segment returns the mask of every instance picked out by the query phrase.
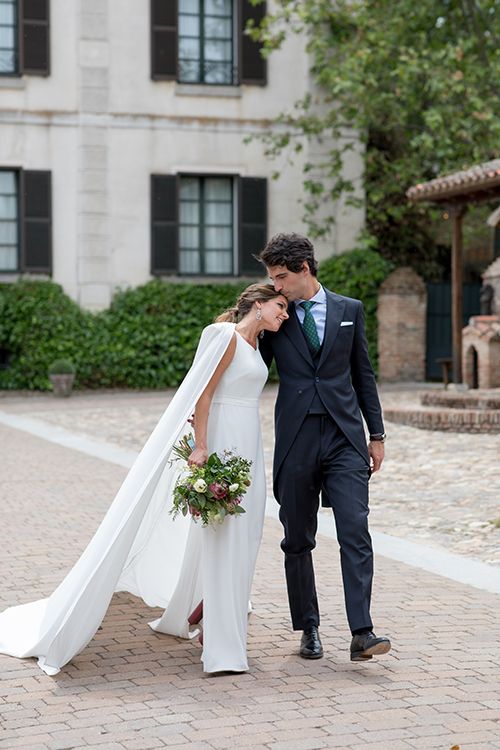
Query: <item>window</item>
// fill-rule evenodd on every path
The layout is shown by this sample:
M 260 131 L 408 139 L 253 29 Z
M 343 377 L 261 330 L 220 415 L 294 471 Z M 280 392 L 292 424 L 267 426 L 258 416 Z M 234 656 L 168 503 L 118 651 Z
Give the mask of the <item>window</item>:
M 27 272 L 51 274 L 51 172 L 4 169 L 0 169 L 0 272 Z
M 0 0 L 0 75 L 12 76 L 27 73 L 33 75 L 49 75 L 49 0 Z
M 233 0 L 179 0 L 179 81 L 218 84 L 232 84 L 236 82 L 233 58 Z
M 151 195 L 152 201 L 152 233 L 151 266 L 152 273 L 158 275 L 176 274 L 183 275 L 217 276 L 262 275 L 262 268 L 253 256 L 261 250 L 266 241 L 267 199 L 267 180 L 263 178 L 201 175 L 153 175 Z
M 18 51 L 17 8 L 17 0 L 0 0 L 0 73 L 4 74 L 13 73 L 17 73 L 18 67 Z
M 212 178 L 182 177 L 180 181 L 179 250 L 179 274 L 233 275 L 233 180 L 229 178 Z
M 0 171 L 0 271 L 17 271 L 19 266 L 19 222 L 18 199 L 18 174 L 14 171 Z
M 227 85 L 247 84 L 266 85 L 266 63 L 260 53 L 260 46 L 245 33 L 247 23 L 251 18 L 257 26 L 265 15 L 265 2 L 254 6 L 250 0 L 178 0 L 174 3 L 167 0 L 151 0 L 151 40 L 152 78 L 156 80 L 176 80 L 182 83 L 193 83 Z

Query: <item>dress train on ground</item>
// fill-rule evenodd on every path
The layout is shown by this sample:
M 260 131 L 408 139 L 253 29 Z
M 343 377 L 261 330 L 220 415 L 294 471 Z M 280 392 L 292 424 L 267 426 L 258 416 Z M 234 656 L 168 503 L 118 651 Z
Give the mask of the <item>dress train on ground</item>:
M 192 367 L 137 458 L 98 529 L 77 562 L 50 597 L 34 602 L 9 608 L 0 614 L 0 652 L 19 657 L 38 657 L 39 667 L 49 675 L 54 675 L 88 644 L 102 621 L 114 591 L 126 591 L 139 596 L 149 605 L 166 607 L 171 617 L 160 618 L 162 632 L 189 638 L 187 617 L 203 595 L 205 602 L 205 629 L 213 617 L 213 596 L 226 593 L 233 606 L 239 606 L 239 598 L 244 597 L 246 610 L 256 550 L 238 547 L 242 541 L 234 541 L 231 549 L 236 561 L 234 577 L 232 567 L 222 555 L 217 580 L 208 573 L 211 562 L 204 568 L 205 561 L 220 555 L 219 535 L 224 544 L 237 528 L 241 519 L 228 519 L 235 522 L 232 530 L 227 522 L 218 529 L 203 529 L 186 518 L 171 519 L 169 499 L 180 468 L 169 461 L 173 445 L 189 428 L 187 420 L 234 335 L 234 324 L 220 323 L 207 327 L 203 332 Z M 247 499 L 260 493 L 256 529 L 248 529 L 254 521 L 253 512 L 242 514 L 239 534 L 260 542 L 265 494 L 261 458 L 260 429 L 256 438 L 247 444 L 239 438 L 246 430 L 239 417 L 225 425 L 219 422 L 227 417 L 216 408 L 211 413 L 210 425 L 217 444 L 208 442 L 211 450 L 242 446 L 255 463 L 254 469 L 260 475 Z M 244 354 L 241 360 L 237 355 L 226 372 L 230 400 L 232 387 L 236 381 L 248 399 L 246 342 L 238 336 L 237 352 Z M 256 360 L 251 365 L 260 374 L 253 387 L 260 392 L 265 381 L 262 359 Z M 212 659 L 210 643 L 204 642 L 204 661 Z M 244 577 L 239 567 L 241 554 L 248 555 Z M 245 632 L 245 655 L 246 651 L 246 615 L 245 626 L 238 624 L 237 641 Z M 258 419 L 255 397 L 251 409 L 246 402 L 245 409 Z M 224 400 L 224 384 L 215 394 Z M 223 668 L 215 661 L 205 666 Z M 234 591 L 228 581 L 235 583 Z M 235 623 L 228 620 L 229 628 Z

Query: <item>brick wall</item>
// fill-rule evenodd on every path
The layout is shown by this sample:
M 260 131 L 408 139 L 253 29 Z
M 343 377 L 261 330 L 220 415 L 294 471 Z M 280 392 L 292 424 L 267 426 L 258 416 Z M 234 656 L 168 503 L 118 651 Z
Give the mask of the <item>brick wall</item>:
M 496 388 L 500 387 L 500 317 L 495 315 L 487 316 L 473 316 L 470 320 L 468 326 L 463 329 L 462 344 L 462 357 L 464 380 L 470 388 L 477 387 L 483 389 Z M 477 374 L 473 375 L 476 368 Z
M 379 380 L 387 382 L 396 381 L 419 382 L 425 381 L 426 328 L 426 317 L 427 295 L 425 283 L 410 267 L 404 267 L 396 270 L 387 278 L 380 288 L 377 314 L 379 331 L 378 338 L 379 368 Z

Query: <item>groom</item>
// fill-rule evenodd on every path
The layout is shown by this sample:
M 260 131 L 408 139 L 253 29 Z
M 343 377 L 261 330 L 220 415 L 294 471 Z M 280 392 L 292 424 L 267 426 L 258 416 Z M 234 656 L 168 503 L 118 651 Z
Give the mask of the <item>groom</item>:
M 317 278 L 317 265 L 312 244 L 306 237 L 296 234 L 278 234 L 271 238 L 259 256 L 277 292 L 282 292 L 289 300 L 289 318 L 275 335 L 266 333 L 259 349 L 268 366 L 275 358 L 280 380 L 275 412 L 276 438 L 273 473 L 275 495 L 280 507 L 280 519 L 284 528 L 284 538 L 281 544 L 285 557 L 285 569 L 293 629 L 303 631 L 299 655 L 311 659 L 322 658 L 323 650 L 318 630 L 320 620 L 312 558 L 315 541 L 320 492 L 324 503 L 333 509 L 339 544 L 346 610 L 352 637 L 350 649 L 351 661 L 364 661 L 390 650 L 389 638 L 375 636 L 370 615 L 370 604 L 373 569 L 373 553 L 368 527 L 368 483 L 371 473 L 380 469 L 384 456 L 385 434 L 374 374 L 368 357 L 362 303 L 323 289 Z M 370 436 L 367 447 L 361 414 L 366 421 Z

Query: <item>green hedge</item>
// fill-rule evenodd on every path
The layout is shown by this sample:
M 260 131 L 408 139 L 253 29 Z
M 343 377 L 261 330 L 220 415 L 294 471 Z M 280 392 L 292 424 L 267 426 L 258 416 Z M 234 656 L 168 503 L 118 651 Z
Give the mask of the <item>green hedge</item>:
M 14 284 L 0 284 L 0 354 L 4 366 L 0 367 L 0 389 L 49 389 L 48 368 L 55 359 L 70 359 L 76 367 L 75 387 L 95 388 L 100 387 L 160 388 L 178 385 L 193 359 L 201 328 L 213 321 L 215 316 L 233 303 L 243 284 L 202 285 L 168 284 L 156 279 L 138 288 L 117 292 L 109 309 L 96 314 L 83 310 L 65 294 L 60 286 L 52 282 L 22 280 Z
M 361 300 L 364 306 L 366 321 L 366 331 L 370 358 L 375 370 L 378 364 L 377 345 L 377 316 L 378 290 L 380 285 L 394 268 L 393 264 L 380 256 L 376 251 L 368 249 L 356 249 L 337 256 L 333 256 L 320 264 L 318 277 L 322 284 L 327 288 L 336 293 Z
M 244 284 L 197 285 L 186 283 L 170 284 L 155 280 L 136 288 L 117 292 L 109 309 L 96 314 L 83 310 L 65 294 L 60 286 L 52 282 L 21 280 L 13 284 L 0 284 L 0 364 L 0 389 L 49 389 L 48 368 L 55 359 L 70 359 L 76 366 L 75 388 L 95 388 L 102 387 L 163 388 L 178 385 L 191 363 L 201 329 L 208 324 L 223 310 L 233 304 Z M 361 299 L 365 305 L 370 356 L 376 364 L 376 311 L 378 286 L 391 270 L 391 265 L 372 250 L 356 250 L 321 263 L 319 277 L 326 287 L 336 292 Z
M 46 390 L 49 386 L 47 373 L 49 365 L 56 359 L 70 359 L 78 366 L 80 377 L 89 343 L 89 314 L 81 310 L 77 304 L 64 294 L 60 286 L 51 282 L 21 281 L 14 284 L 0 284 L 0 348 L 3 366 L 0 370 L 0 388 L 9 389 L 25 388 Z

